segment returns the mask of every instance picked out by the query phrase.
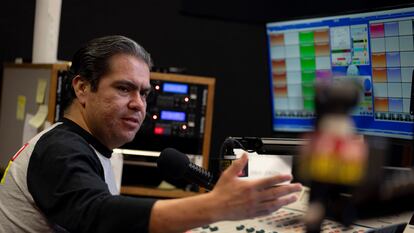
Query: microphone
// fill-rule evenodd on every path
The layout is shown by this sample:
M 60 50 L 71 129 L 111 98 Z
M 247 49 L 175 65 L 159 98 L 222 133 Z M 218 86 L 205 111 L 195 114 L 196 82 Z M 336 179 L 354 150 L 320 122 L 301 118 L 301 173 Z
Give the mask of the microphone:
M 215 182 L 213 175 L 208 171 L 201 167 L 191 162 L 187 156 L 183 153 L 175 149 L 171 148 L 165 148 L 161 153 L 157 161 L 157 166 L 165 178 L 183 179 L 189 182 L 197 184 L 209 190 L 213 189 Z

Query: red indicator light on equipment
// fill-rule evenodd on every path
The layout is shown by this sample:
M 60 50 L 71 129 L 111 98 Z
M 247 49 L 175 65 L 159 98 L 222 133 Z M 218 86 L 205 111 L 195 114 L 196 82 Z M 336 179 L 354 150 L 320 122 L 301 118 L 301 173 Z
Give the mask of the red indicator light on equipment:
M 163 134 L 164 132 L 164 128 L 160 127 L 155 127 L 154 129 L 154 133 L 157 134 Z
M 154 120 L 158 119 L 158 116 L 156 115 L 154 115 L 152 116 L 153 120 Z
M 156 85 L 155 88 L 155 90 L 160 90 L 160 86 L 158 85 Z
M 187 125 L 182 125 L 182 129 L 185 130 L 187 129 Z
M 189 102 L 189 98 L 187 97 L 185 97 L 184 100 L 185 102 Z

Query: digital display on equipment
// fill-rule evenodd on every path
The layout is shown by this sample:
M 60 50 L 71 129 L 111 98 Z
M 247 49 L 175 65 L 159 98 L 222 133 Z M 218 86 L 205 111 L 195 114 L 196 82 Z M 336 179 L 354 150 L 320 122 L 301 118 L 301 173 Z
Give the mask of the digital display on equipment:
M 188 86 L 187 84 L 169 83 L 163 83 L 163 92 L 166 92 L 180 94 L 187 94 L 188 92 Z
M 185 112 L 173 111 L 169 111 L 163 110 L 162 112 L 161 110 L 160 119 L 163 120 L 180 121 L 184 121 L 186 120 L 186 116 Z
M 357 129 L 363 134 L 409 139 L 413 139 L 413 127 L 414 117 L 410 113 L 411 88 L 414 66 L 414 7 L 382 11 L 368 12 L 338 16 L 287 21 L 270 23 L 266 24 L 268 43 L 269 62 L 273 117 L 273 131 L 300 132 L 313 130 L 315 115 L 314 99 L 315 95 L 315 82 L 330 82 L 340 79 L 353 79 L 360 83 L 362 91 L 360 102 L 352 113 Z

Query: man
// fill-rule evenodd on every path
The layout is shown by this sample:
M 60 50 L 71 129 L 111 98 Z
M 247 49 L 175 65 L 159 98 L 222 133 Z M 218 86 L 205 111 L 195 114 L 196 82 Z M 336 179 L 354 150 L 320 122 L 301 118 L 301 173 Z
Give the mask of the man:
M 76 53 L 65 85 L 70 91 L 65 100 L 66 106 L 63 121 L 55 124 L 32 139 L 15 154 L 0 186 L 0 232 L 66 232 L 180 232 L 219 220 L 237 220 L 270 213 L 296 200 L 295 195 L 288 195 L 301 189 L 300 184 L 291 184 L 269 189 L 272 185 L 292 179 L 290 175 L 285 175 L 251 181 L 241 180 L 236 176 L 247 163 L 246 155 L 235 162 L 223 173 L 215 187 L 211 192 L 181 199 L 163 200 L 141 199 L 116 195 L 117 193 L 109 160 L 113 149 L 131 141 L 143 122 L 146 111 L 146 100 L 151 88 L 149 79 L 150 75 L 151 60 L 149 54 L 135 42 L 123 36 L 109 36 L 92 40 Z

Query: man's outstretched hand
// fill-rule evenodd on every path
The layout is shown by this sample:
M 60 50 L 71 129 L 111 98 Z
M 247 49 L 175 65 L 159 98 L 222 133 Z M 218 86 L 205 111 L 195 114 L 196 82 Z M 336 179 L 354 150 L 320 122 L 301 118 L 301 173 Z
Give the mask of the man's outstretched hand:
M 233 162 L 223 173 L 214 188 L 210 194 L 215 195 L 214 199 L 219 206 L 217 216 L 220 216 L 220 220 L 236 220 L 248 218 L 252 218 L 257 216 L 270 214 L 283 206 L 294 202 L 297 200 L 297 196 L 293 193 L 301 191 L 301 184 L 297 183 L 291 184 L 286 184 L 275 186 L 281 183 L 292 179 L 292 175 L 279 175 L 252 180 L 244 180 L 239 178 L 238 176 L 246 165 L 248 160 L 247 156 L 245 153 L 241 158 Z

